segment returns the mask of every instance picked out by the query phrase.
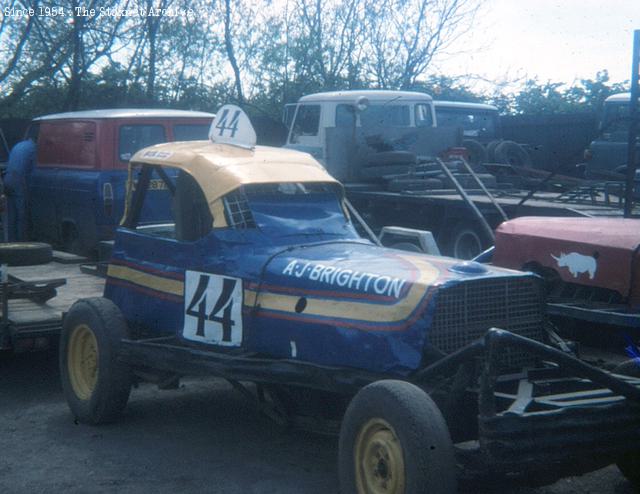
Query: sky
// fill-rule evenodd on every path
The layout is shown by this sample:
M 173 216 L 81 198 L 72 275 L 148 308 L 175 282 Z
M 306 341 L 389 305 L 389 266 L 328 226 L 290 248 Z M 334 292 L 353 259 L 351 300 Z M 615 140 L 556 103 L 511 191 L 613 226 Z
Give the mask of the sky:
M 451 54 L 436 61 L 438 72 L 449 75 L 461 76 L 475 74 L 492 81 L 514 80 L 537 77 L 540 82 L 550 81 L 572 83 L 584 78 L 594 78 L 597 71 L 607 69 L 612 81 L 619 82 L 630 79 L 631 71 L 633 29 L 640 29 L 640 0 L 485 0 L 477 15 L 472 29 L 458 40 L 449 50 Z

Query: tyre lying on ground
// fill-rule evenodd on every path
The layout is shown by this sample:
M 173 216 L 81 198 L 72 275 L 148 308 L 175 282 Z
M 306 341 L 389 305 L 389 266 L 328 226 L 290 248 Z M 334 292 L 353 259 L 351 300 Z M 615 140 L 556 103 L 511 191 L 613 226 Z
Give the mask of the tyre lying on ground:
M 49 244 L 36 242 L 9 242 L 7 243 L 0 243 L 0 264 L 7 264 L 10 266 L 21 266 L 43 264 L 52 261 L 52 249 Z

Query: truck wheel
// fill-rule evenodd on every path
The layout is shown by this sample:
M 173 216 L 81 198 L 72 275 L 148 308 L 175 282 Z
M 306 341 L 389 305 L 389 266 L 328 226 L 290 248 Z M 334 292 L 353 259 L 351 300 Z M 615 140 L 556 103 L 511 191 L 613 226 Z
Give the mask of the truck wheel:
M 0 244 L 0 263 L 12 266 L 21 266 L 43 264 L 52 261 L 52 249 L 50 245 L 45 243 L 31 242 L 11 242 Z
M 494 153 L 495 161 L 498 163 L 509 164 L 515 166 L 524 166 L 526 167 L 531 166 L 531 158 L 525 149 L 514 141 L 504 141 L 495 147 Z
M 463 222 L 455 225 L 450 233 L 446 242 L 445 249 L 448 255 L 459 259 L 468 260 L 473 258 L 482 252 L 486 249 L 489 243 L 485 240 L 485 236 L 474 224 Z
M 487 152 L 484 147 L 481 143 L 475 140 L 467 139 L 468 140 L 463 140 L 462 144 L 467 150 L 469 154 L 469 163 L 474 166 L 478 166 L 482 164 L 487 162 Z
M 84 423 L 97 424 L 113 421 L 120 415 L 127 403 L 132 383 L 131 374 L 128 366 L 117 359 L 117 352 L 120 340 L 128 336 L 126 323 L 119 309 L 108 299 L 97 297 L 80 300 L 74 303 L 64 319 L 60 342 L 59 359 L 63 392 L 70 408 L 77 420 Z
M 403 381 L 385 380 L 373 383 L 360 390 L 350 403 L 342 423 L 339 442 L 339 473 L 341 494 L 417 494 L 427 492 L 431 494 L 450 494 L 456 491 L 455 464 L 453 446 L 446 423 L 437 406 L 423 390 L 412 384 Z
M 636 450 L 627 453 L 617 461 L 617 466 L 621 472 L 633 486 L 635 490 L 640 491 L 640 450 Z M 619 374 L 635 377 L 640 377 L 640 363 L 633 359 L 631 359 L 615 367 L 613 372 Z

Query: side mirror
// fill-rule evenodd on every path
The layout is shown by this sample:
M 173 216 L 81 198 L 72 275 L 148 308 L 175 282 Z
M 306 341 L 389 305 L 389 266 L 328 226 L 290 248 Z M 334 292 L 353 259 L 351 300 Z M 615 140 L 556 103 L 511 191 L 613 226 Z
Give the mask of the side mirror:
M 369 105 L 369 99 L 363 96 L 359 96 L 354 104 L 356 112 L 360 113 L 365 111 L 368 107 Z

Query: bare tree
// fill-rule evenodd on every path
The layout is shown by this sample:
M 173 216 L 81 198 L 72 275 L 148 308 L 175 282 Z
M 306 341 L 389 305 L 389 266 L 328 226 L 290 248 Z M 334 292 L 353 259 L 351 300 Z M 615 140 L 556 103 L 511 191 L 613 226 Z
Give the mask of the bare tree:
M 337 0 L 333 2 L 324 2 L 320 0 L 297 0 L 298 14 L 300 18 L 293 52 L 297 59 L 298 75 L 317 82 L 328 89 L 334 89 L 343 85 L 346 79 L 352 84 L 355 72 L 353 68 L 359 64 L 365 35 L 365 0 Z
M 381 88 L 405 89 L 414 85 L 419 78 L 424 75 L 434 58 L 460 37 L 469 31 L 473 24 L 474 17 L 481 4 L 481 0 L 370 0 L 367 6 L 368 53 L 370 57 L 366 67 L 367 72 Z

